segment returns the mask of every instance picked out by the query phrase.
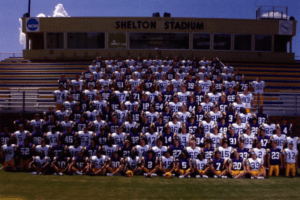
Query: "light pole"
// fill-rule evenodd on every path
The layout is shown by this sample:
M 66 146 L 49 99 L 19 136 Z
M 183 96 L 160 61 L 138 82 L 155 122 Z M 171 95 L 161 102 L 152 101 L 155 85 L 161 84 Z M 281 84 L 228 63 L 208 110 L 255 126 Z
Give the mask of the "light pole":
M 30 17 L 31 9 L 31 0 L 28 0 L 28 17 Z

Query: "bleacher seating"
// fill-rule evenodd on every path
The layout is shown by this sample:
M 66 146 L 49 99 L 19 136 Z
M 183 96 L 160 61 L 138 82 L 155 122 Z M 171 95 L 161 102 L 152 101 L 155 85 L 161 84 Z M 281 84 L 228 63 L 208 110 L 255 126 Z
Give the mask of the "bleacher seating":
M 61 74 L 65 74 L 67 79 L 74 79 L 75 75 L 81 73 L 91 63 L 85 62 L 70 62 L 66 63 L 62 62 L 36 63 L 20 59 L 19 60 L 13 59 L 9 63 L 9 59 L 4 61 L 0 62 L 0 107 L 5 110 L 8 104 L 12 108 L 22 108 L 20 96 L 21 94 L 17 94 L 16 90 L 22 91 L 26 91 L 26 108 L 43 111 L 48 105 L 54 105 L 52 92 L 57 89 L 57 81 Z M 228 62 L 237 70 L 239 70 L 240 74 L 244 74 L 248 81 L 252 81 L 259 75 L 266 83 L 266 90 L 264 106 L 268 114 L 272 115 L 276 115 L 276 111 L 284 111 L 283 115 L 299 114 L 300 110 L 300 95 L 296 98 L 294 93 L 300 93 L 300 84 L 299 80 L 300 76 L 300 63 L 284 63 L 276 64 L 272 63 L 238 62 Z M 30 94 L 29 90 L 34 93 L 34 95 Z M 292 108 L 296 106 L 296 110 Z

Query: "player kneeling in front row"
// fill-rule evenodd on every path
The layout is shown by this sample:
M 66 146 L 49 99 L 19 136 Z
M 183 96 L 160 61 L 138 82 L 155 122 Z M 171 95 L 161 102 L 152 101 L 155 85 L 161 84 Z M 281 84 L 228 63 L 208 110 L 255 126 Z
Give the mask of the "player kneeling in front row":
M 235 151 L 234 154 L 234 158 L 230 159 L 229 161 L 230 163 L 229 172 L 234 179 L 243 177 L 247 174 L 247 170 L 246 163 L 247 163 L 245 159 L 241 158 L 238 151 Z
M 120 153 L 119 151 L 115 151 L 114 153 L 113 151 L 113 154 L 111 158 L 108 158 L 108 163 L 106 168 L 109 173 L 107 173 L 107 176 L 112 176 L 117 174 L 123 171 L 123 158 L 120 157 Z
M 192 159 L 188 158 L 188 154 L 186 150 L 183 150 L 180 154 L 178 159 L 176 159 L 176 171 L 179 176 L 179 178 L 186 178 L 184 177 L 190 178 L 190 176 L 192 173 L 190 166 L 192 166 L 191 160 Z
M 166 177 L 167 178 L 171 178 L 173 175 L 174 170 L 175 172 L 175 164 L 173 156 L 170 155 L 172 154 L 171 150 L 167 150 L 164 154 L 164 156 L 162 156 L 159 164 L 159 170 L 164 174 L 162 175 Z
M 104 155 L 103 155 L 104 153 L 101 148 L 101 150 L 97 150 L 97 154 L 96 156 L 92 156 L 90 160 L 90 169 L 91 175 L 104 175 L 106 171 L 106 168 L 108 161 L 107 157 Z
M 209 170 L 208 171 L 209 167 L 209 164 L 207 159 L 204 159 L 204 154 L 203 152 L 197 155 L 197 159 L 193 160 L 193 164 L 192 173 L 196 175 L 196 178 L 207 178 L 209 177 L 205 174 L 207 174 Z
M 251 155 L 252 153 L 252 157 L 247 160 L 247 166 L 248 174 L 252 175 L 251 176 L 251 179 L 264 179 L 265 175 L 266 177 L 266 172 L 263 161 L 261 159 L 257 158 L 257 155 L 252 150 Z
M 130 157 L 126 157 L 125 160 L 124 171 L 126 175 L 126 176 L 131 177 L 140 173 L 139 161 L 138 152 L 134 149 L 133 149 L 130 154 Z
M 39 154 L 39 156 L 34 157 L 32 162 L 29 164 L 29 168 L 32 169 L 33 173 L 32 171 L 31 175 L 35 175 L 40 174 L 38 175 L 48 174 L 51 162 L 51 160 L 47 155 L 46 157 L 44 151 L 41 151 Z
M 292 177 L 295 177 L 296 175 L 296 169 L 298 169 L 298 150 L 293 148 L 294 145 L 293 142 L 291 142 L 288 144 L 288 148 L 284 149 L 283 153 L 284 155 L 284 167 L 286 171 L 286 176 L 289 176 L 291 174 Z
M 227 178 L 227 176 L 226 176 L 229 172 L 229 166 L 224 159 L 221 158 L 221 153 L 218 149 L 215 153 L 215 158 L 211 159 L 210 162 L 211 163 L 207 171 L 212 173 L 214 176 L 214 178 Z
M 61 151 L 57 154 L 59 155 L 53 158 L 53 162 L 51 164 L 51 169 L 52 167 L 55 172 L 54 175 L 61 175 L 61 176 L 68 173 L 70 174 L 71 172 L 69 169 L 69 164 L 70 159 L 69 157 L 65 157 L 65 153 Z
M 88 157 L 86 157 L 84 156 L 82 151 L 79 151 L 78 154 L 78 156 L 72 158 L 72 161 L 70 165 L 69 166 L 69 170 L 73 172 L 73 174 L 79 175 L 88 174 L 89 172 L 89 166 Z
M 156 173 L 159 168 L 157 159 L 153 150 L 149 150 L 145 153 L 147 154 L 143 157 L 142 158 L 142 164 L 141 169 L 144 173 L 145 176 L 148 177 L 156 176 Z

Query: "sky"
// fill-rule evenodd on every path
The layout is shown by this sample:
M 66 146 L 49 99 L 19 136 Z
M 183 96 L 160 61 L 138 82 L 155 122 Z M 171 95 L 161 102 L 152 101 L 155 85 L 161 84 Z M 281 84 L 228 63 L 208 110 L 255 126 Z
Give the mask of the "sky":
M 153 12 L 160 12 L 161 17 L 165 11 L 171 14 L 172 17 L 188 17 L 211 18 L 228 18 L 251 19 L 255 19 L 256 8 L 261 5 L 282 6 L 288 6 L 288 16 L 294 16 L 296 20 L 300 19 L 300 0 L 212 0 L 203 1 L 197 0 L 151 0 L 153 1 L 145 0 L 86 0 L 31 0 L 31 16 L 36 16 L 41 13 L 43 13 L 47 16 L 52 16 L 56 5 L 62 3 L 69 16 L 77 16 L 75 17 L 86 16 L 101 17 L 105 16 L 128 17 L 132 16 L 151 17 Z M 0 0 L 0 53 L 7 52 L 22 52 L 23 47 L 19 42 L 19 26 L 20 28 L 19 18 L 23 16 L 23 14 L 27 12 L 28 0 Z M 298 24 L 296 35 L 293 39 L 293 50 L 298 58 L 296 59 L 300 60 L 300 39 L 299 28 L 300 24 Z

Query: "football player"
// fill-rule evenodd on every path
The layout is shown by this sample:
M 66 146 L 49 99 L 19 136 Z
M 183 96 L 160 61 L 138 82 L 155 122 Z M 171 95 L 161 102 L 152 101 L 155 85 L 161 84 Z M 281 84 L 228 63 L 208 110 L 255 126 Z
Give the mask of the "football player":
M 206 134 L 205 138 L 206 140 L 209 139 L 211 140 L 212 147 L 215 148 L 219 148 L 217 147 L 222 146 L 222 143 L 223 137 L 222 133 L 219 133 L 218 128 L 218 127 L 215 123 L 212 131 L 214 132 L 212 133 L 210 133 Z
M 209 165 L 208 160 L 204 158 L 204 156 L 203 152 L 197 155 L 197 159 L 194 159 L 193 162 L 194 165 L 192 169 L 193 174 L 196 174 L 196 178 L 200 178 L 200 177 L 204 178 L 208 178 L 208 176 L 206 175 L 208 172 Z
M 264 179 L 265 176 L 266 178 L 266 172 L 263 161 L 261 159 L 257 158 L 257 154 L 256 156 L 255 152 L 251 152 L 251 159 L 250 157 L 247 161 L 247 166 L 248 174 L 252 175 L 251 176 L 251 179 Z
M 34 144 L 29 143 L 29 138 L 25 138 L 23 143 L 18 146 L 18 154 L 20 157 L 20 163 L 19 167 L 20 171 L 25 172 L 29 172 L 29 166 L 32 159 L 33 154 L 35 146 Z
M 278 142 L 274 141 L 272 143 L 272 148 L 268 149 L 267 148 L 268 158 L 268 165 L 269 171 L 268 175 L 271 176 L 273 175 L 273 171 L 278 178 L 280 170 L 281 169 L 283 168 L 283 162 L 281 154 L 282 154 L 282 150 L 278 148 L 277 147 L 277 143 Z
M 200 153 L 201 150 L 200 147 L 196 147 L 196 142 L 194 138 L 192 138 L 189 143 L 189 145 L 190 146 L 186 147 L 186 150 L 188 154 L 189 158 L 194 159 L 196 159 Z
M 72 160 L 68 168 L 70 169 L 68 170 L 73 172 L 73 176 L 74 174 L 79 175 L 88 174 L 89 172 L 89 166 L 88 157 L 85 157 L 82 151 L 79 151 L 77 156 L 73 157 L 72 156 Z
M 156 173 L 159 168 L 158 161 L 158 160 L 155 155 L 155 152 L 152 150 L 148 150 L 147 152 L 146 150 L 145 156 L 142 157 L 142 164 L 141 169 L 144 173 L 144 176 L 149 177 L 156 176 Z
M 296 175 L 296 171 L 298 168 L 298 150 L 293 148 L 294 145 L 293 142 L 291 142 L 288 144 L 288 148 L 284 149 L 283 153 L 284 155 L 284 167 L 286 171 L 286 176 L 289 176 L 291 174 L 292 177 L 295 177 Z
M 152 147 L 153 152 L 154 151 L 157 158 L 161 158 L 165 153 L 168 150 L 167 146 L 163 146 L 164 140 L 163 136 L 161 135 L 159 135 L 157 139 L 156 146 Z
M 130 156 L 125 158 L 124 165 L 124 171 L 127 176 L 133 176 L 135 174 L 139 174 L 140 170 L 139 164 L 139 160 L 140 160 L 138 156 L 138 152 L 134 149 L 133 149 L 130 154 Z
M 227 164 L 227 160 L 230 159 L 232 152 L 233 154 L 233 149 L 232 147 L 228 147 L 228 140 L 224 139 L 223 138 L 222 146 L 218 147 L 216 150 L 216 151 L 220 151 L 221 153 L 221 159 L 225 159 L 224 160 Z
M 276 141 L 277 143 L 277 149 L 278 147 L 281 151 L 282 150 L 286 143 L 286 135 L 282 134 L 281 132 L 281 128 L 278 126 L 277 125 L 275 132 L 276 133 L 272 135 L 270 139 L 270 141 Z
M 65 157 L 65 152 L 63 151 L 61 151 L 57 153 L 59 154 L 53 158 L 53 162 L 51 164 L 51 169 L 52 167 L 55 172 L 54 175 L 58 175 L 57 174 L 61 176 L 67 173 L 69 173 L 72 171 L 68 170 L 70 158 L 69 157 Z
M 173 156 L 171 156 L 172 152 L 170 150 L 166 150 L 168 151 L 164 152 L 164 156 L 163 156 L 160 158 L 159 169 L 163 174 L 165 177 L 166 173 L 169 173 L 173 175 L 172 172 L 176 171 L 175 170 L 175 164 Z
M 208 169 L 207 173 L 210 172 L 214 175 L 214 178 L 227 178 L 227 176 L 226 176 L 229 172 L 229 166 L 224 159 L 221 158 L 221 153 L 220 151 L 216 151 L 215 154 L 215 158 L 211 159 L 210 162 L 211 163 Z
M 103 155 L 105 153 L 101 150 L 98 150 L 96 156 L 92 156 L 90 160 L 90 175 L 104 175 L 106 171 L 106 167 L 108 163 L 108 161 L 107 156 Z
M 190 178 L 191 173 L 192 175 L 192 170 L 190 169 L 192 166 L 192 159 L 188 158 L 188 154 L 186 150 L 183 150 L 180 154 L 178 158 L 176 160 L 176 172 L 179 176 L 179 178 Z
M 121 156 L 120 158 L 120 153 L 119 151 L 115 151 L 114 153 L 113 151 L 113 154 L 111 158 L 108 158 L 108 163 L 106 167 L 106 168 L 109 173 L 107 173 L 107 176 L 112 176 L 117 174 L 123 171 L 124 164 L 123 166 L 124 159 Z
M 244 159 L 239 156 L 239 152 L 235 151 L 234 154 L 234 158 L 230 159 L 230 163 L 229 172 L 231 174 L 232 178 L 236 179 L 237 178 L 241 178 L 247 174 L 246 159 Z
M 31 175 L 35 175 L 40 174 L 38 175 L 48 174 L 51 162 L 51 161 L 50 157 L 46 156 L 44 152 L 45 151 L 41 151 L 38 156 L 33 157 L 33 161 L 30 163 L 29 168 L 33 170 L 33 173 L 32 171 Z

